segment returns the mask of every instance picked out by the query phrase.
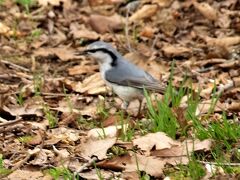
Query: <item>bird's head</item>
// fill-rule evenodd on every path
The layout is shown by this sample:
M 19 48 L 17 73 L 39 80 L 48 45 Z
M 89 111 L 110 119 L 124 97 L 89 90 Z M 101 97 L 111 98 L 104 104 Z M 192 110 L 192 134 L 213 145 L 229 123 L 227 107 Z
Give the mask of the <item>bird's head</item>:
M 113 46 L 108 43 L 106 43 L 102 41 L 97 41 L 93 43 L 92 43 L 86 47 L 88 48 L 84 51 L 84 54 L 86 54 L 94 58 L 101 64 L 110 64 L 111 66 L 115 66 L 117 64 L 117 60 L 120 55 L 116 50 L 116 49 L 112 47 Z

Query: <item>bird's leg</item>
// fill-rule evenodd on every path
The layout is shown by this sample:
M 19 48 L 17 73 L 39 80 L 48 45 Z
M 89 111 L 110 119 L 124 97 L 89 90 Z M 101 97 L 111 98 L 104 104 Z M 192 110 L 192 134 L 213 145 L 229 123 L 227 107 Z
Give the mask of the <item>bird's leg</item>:
M 143 100 L 139 99 L 139 106 L 137 116 L 138 118 L 140 115 L 140 114 L 142 106 L 142 101 Z

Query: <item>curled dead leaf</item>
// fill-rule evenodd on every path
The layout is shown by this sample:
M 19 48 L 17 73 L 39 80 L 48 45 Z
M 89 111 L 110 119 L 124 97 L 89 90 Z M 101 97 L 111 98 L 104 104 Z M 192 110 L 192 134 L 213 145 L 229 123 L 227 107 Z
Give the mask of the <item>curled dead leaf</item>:
M 157 12 L 158 8 L 159 7 L 155 4 L 151 4 L 149 5 L 145 5 L 143 6 L 132 15 L 129 19 L 130 23 L 131 22 L 137 21 L 142 19 L 151 17 L 152 16 Z
M 90 137 L 90 138 L 85 139 L 82 144 L 76 147 L 76 151 L 81 153 L 82 156 L 86 159 L 91 159 L 92 156 L 96 156 L 99 160 L 105 159 L 106 158 L 107 150 L 113 146 L 116 142 L 117 138 L 115 137 L 110 137 L 99 139 L 94 139 Z
M 123 24 L 124 20 L 123 17 L 122 17 L 117 14 L 115 14 L 115 15 L 107 17 L 108 16 L 96 15 L 91 15 L 89 19 L 89 24 L 91 25 L 92 29 L 99 33 L 104 34 L 102 33 L 110 32 L 118 30 L 121 30 L 123 28 Z
M 172 4 L 173 0 L 152 0 L 152 3 L 156 3 L 161 7 L 168 7 Z
M 215 46 L 223 46 L 227 47 L 235 45 L 240 43 L 240 36 L 227 37 L 217 38 L 212 38 L 207 36 L 202 38 L 206 41 L 208 45 Z
M 139 147 L 140 149 L 145 151 L 149 153 L 154 147 L 156 150 L 163 149 L 168 149 L 172 147 L 173 146 L 179 146 L 180 144 L 179 142 L 175 141 L 166 135 L 166 134 L 162 132 L 159 132 L 155 133 L 150 133 L 146 135 L 133 140 L 133 145 L 135 145 Z
M 69 0 L 37 0 L 39 4 L 39 5 L 44 6 L 50 6 L 48 5 L 59 6 L 61 2 L 62 3 L 63 3 Z
M 96 73 L 92 75 L 83 80 L 83 82 L 76 82 L 68 80 L 65 80 L 65 83 L 73 89 L 74 91 L 82 93 L 91 94 L 91 95 L 96 94 L 106 93 L 107 91 L 107 89 L 104 82 L 101 77 L 100 73 Z
M 177 46 L 169 45 L 165 45 L 162 49 L 162 50 L 165 55 L 165 56 L 170 57 L 189 57 L 191 54 L 191 49 L 189 48 Z
M 69 48 L 64 46 L 64 47 L 51 48 L 49 47 L 44 48 L 40 48 L 34 51 L 34 56 L 36 56 L 47 57 L 51 55 L 56 55 L 57 57 L 63 61 L 68 61 L 74 59 L 78 59 L 78 55 L 77 57 L 76 54 L 75 50 Z
M 73 22 L 70 26 L 70 34 L 72 34 L 74 39 L 80 39 L 82 38 L 88 40 L 96 40 L 100 37 L 99 34 L 93 31 L 91 31 L 84 26 L 83 25 L 79 27 L 74 23 Z
M 218 11 L 211 6 L 207 3 L 203 2 L 201 3 L 199 3 L 195 1 L 194 0 L 193 4 L 196 9 L 206 18 L 210 20 L 215 21 L 218 19 Z
M 119 171 L 123 170 L 127 172 L 131 172 L 144 171 L 148 174 L 155 177 L 161 177 L 162 175 L 163 169 L 166 163 L 161 159 L 151 156 L 147 157 L 142 155 L 131 153 L 123 156 L 121 156 L 115 157 L 110 160 L 107 160 L 97 163 L 97 166 L 101 168 L 105 168 Z

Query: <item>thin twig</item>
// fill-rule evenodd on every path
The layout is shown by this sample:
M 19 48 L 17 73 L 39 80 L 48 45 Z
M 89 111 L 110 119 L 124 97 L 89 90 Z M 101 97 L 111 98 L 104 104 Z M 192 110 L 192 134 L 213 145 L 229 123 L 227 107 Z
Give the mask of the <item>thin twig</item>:
M 22 118 L 17 118 L 16 120 L 8 121 L 1 123 L 0 122 L 0 127 L 11 125 L 15 124 L 23 120 Z
M 9 61 L 4 60 L 0 60 L 0 62 L 4 63 L 4 64 L 12 66 L 12 68 L 17 69 L 19 69 L 23 71 L 30 72 L 30 70 L 26 68 L 19 65 L 13 63 Z
M 199 163 L 206 164 L 216 165 L 223 166 L 240 166 L 240 163 L 222 163 L 214 162 L 202 161 L 198 161 Z
M 73 173 L 76 175 L 79 173 L 80 173 L 86 168 L 90 166 L 96 161 L 97 161 L 97 157 L 93 157 L 90 161 L 84 164 L 80 167 L 77 169 L 78 170 Z
M 22 160 L 15 164 L 15 165 L 11 170 L 13 171 L 19 168 L 26 162 L 30 159 L 31 155 L 29 152 L 26 157 Z

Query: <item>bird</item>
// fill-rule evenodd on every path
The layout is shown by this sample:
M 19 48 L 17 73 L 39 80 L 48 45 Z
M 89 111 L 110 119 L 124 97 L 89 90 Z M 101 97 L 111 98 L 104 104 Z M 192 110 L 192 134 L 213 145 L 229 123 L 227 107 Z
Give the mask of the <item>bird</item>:
M 84 51 L 79 54 L 83 55 L 87 55 L 93 58 L 98 62 L 100 69 L 100 73 L 103 80 L 105 81 L 106 85 L 110 87 L 113 91 L 123 102 L 121 108 L 127 110 L 130 102 L 136 99 L 139 100 L 139 105 L 138 112 L 138 116 L 141 110 L 142 101 L 144 97 L 144 89 L 164 94 L 166 87 L 163 85 L 150 74 L 123 57 L 111 44 L 103 41 L 95 41 L 87 46 L 87 47 Z

